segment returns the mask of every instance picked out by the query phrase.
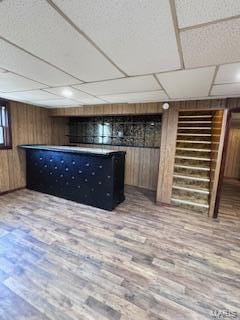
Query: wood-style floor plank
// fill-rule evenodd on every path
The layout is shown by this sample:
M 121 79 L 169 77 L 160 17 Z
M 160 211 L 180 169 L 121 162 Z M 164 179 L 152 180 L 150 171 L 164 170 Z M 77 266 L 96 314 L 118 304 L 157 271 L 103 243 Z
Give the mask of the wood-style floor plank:
M 219 210 L 219 215 L 222 217 L 231 218 L 233 221 L 233 219 L 238 220 L 240 219 L 240 180 L 234 179 L 224 179 Z
M 111 212 L 89 207 L 62 199 L 28 190 L 23 190 L 0 197 L 0 320 L 16 319 L 47 320 L 162 320 L 214 319 L 216 312 L 232 312 L 236 319 L 240 319 L 240 219 L 236 213 L 229 214 L 230 209 L 217 220 L 212 220 L 201 215 L 172 207 L 156 206 L 153 201 L 153 194 L 139 189 L 129 187 L 126 192 L 127 200 Z

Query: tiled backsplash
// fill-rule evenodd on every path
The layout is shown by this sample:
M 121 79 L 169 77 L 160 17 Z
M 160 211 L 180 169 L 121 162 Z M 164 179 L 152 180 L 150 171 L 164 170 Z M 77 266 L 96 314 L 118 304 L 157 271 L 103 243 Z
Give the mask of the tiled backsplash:
M 86 117 L 69 117 L 69 143 L 88 144 L 99 144 L 123 146 L 142 147 L 160 147 L 161 131 L 161 115 L 144 115 L 140 116 L 120 116 Z

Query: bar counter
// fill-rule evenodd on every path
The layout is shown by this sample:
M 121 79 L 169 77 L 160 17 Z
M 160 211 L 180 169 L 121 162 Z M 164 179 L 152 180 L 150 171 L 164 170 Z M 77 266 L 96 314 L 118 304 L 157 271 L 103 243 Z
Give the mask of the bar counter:
M 124 192 L 125 152 L 96 148 L 87 148 L 60 146 L 43 145 L 20 145 L 19 147 L 26 150 L 26 162 L 27 188 L 81 203 L 108 210 L 112 210 L 125 199 Z

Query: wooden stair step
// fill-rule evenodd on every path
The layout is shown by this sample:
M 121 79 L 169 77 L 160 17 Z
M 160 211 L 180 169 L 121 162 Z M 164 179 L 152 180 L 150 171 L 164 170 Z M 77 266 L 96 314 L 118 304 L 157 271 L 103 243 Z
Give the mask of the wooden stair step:
M 182 124 L 186 123 L 187 124 L 193 123 L 191 124 L 202 124 L 207 123 L 205 124 L 210 124 L 213 122 L 211 121 L 196 121 L 198 120 L 194 121 L 187 121 L 183 120 L 182 122 L 181 120 L 177 122 Z
M 185 175 L 173 174 L 173 177 L 183 179 L 187 179 L 192 181 L 196 181 L 209 182 L 210 180 L 210 178 L 206 178 L 200 177 L 189 175 Z
M 202 137 L 200 136 L 205 137 L 210 137 L 213 135 L 211 134 L 205 134 L 207 133 L 202 134 L 190 133 L 178 133 L 179 136 L 189 136 Z
M 181 115 L 183 114 L 179 115 L 179 118 L 191 118 L 189 119 L 198 118 L 212 118 L 213 117 L 212 114 L 206 115 Z
M 189 191 L 175 188 L 173 188 L 172 193 L 172 198 L 181 200 L 188 201 L 196 203 L 208 205 L 209 203 L 209 194 L 202 193 Z
M 182 150 L 189 151 L 204 152 L 210 152 L 213 150 L 209 149 L 204 149 L 190 148 L 181 147 L 177 147 L 176 150 Z
M 209 205 L 207 204 L 202 204 L 190 201 L 184 200 L 179 199 L 175 198 L 172 197 L 171 200 L 177 203 L 182 204 L 193 206 L 204 208 L 208 209 L 209 207 Z
M 213 128 L 209 127 L 182 127 L 178 126 L 178 129 L 184 130 L 182 129 L 186 130 L 184 129 L 189 130 L 210 130 Z
M 192 160 L 205 161 L 211 161 L 211 158 L 194 157 L 184 156 L 180 156 L 176 155 L 175 158 L 180 159 Z
M 217 144 L 217 142 L 206 141 L 196 140 L 177 140 L 178 143 L 187 143 L 192 144 L 190 143 L 195 144 L 210 144 L 214 143 Z
M 183 176 L 191 176 L 196 177 L 209 178 L 209 170 L 203 170 L 187 168 L 177 167 L 174 166 L 174 174 L 177 174 Z
M 176 167 L 186 169 L 195 170 L 210 171 L 210 168 L 209 167 L 205 167 L 191 166 L 176 164 L 173 166 Z
M 210 110 L 183 110 L 184 111 L 179 111 L 179 115 L 181 116 L 185 115 L 183 116 L 198 116 L 209 115 L 213 116 L 214 111 Z
M 209 194 L 209 190 L 208 189 L 198 188 L 185 187 L 177 185 L 173 185 L 173 189 L 183 190 L 184 191 L 196 193 L 199 193 L 207 195 Z

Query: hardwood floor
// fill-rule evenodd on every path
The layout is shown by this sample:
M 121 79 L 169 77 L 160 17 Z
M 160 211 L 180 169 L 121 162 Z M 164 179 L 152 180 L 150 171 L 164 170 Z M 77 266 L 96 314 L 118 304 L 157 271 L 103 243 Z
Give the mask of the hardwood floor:
M 225 217 L 231 219 L 239 220 L 240 222 L 240 180 L 234 179 L 225 179 L 223 185 L 223 190 L 221 196 L 219 211 L 219 216 L 221 217 Z
M 27 190 L 22 190 L 0 197 L 0 320 L 7 320 L 54 320 L 79 320 L 83 319 L 96 320 L 143 320 L 234 319 L 240 319 L 240 221 L 229 219 L 212 220 L 197 214 L 185 212 L 178 208 L 156 206 L 152 201 L 151 195 L 138 189 L 130 188 L 126 192 L 127 198 L 113 213 Z

